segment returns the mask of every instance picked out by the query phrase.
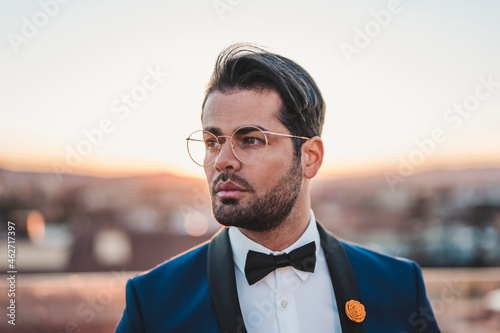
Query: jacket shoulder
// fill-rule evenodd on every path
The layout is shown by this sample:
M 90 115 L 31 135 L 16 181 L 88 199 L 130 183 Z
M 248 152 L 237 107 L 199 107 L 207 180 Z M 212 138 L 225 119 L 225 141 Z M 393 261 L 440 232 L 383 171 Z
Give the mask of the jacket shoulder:
M 360 302 L 365 305 L 367 313 L 370 313 L 370 320 L 367 320 L 367 325 L 372 325 L 373 331 L 379 331 L 388 325 L 393 325 L 401 331 L 402 327 L 412 331 L 417 327 L 422 328 L 421 332 L 439 332 L 428 300 L 426 296 L 421 270 L 417 263 L 413 261 L 380 253 L 348 242 L 342 242 L 349 257 L 356 276 L 360 297 Z M 387 318 L 391 318 L 388 323 Z M 422 313 L 427 316 L 423 317 Z
M 386 269 L 389 271 L 393 269 L 408 269 L 413 270 L 416 263 L 413 261 L 405 258 L 388 255 L 374 250 L 369 249 L 360 245 L 352 243 L 345 241 L 341 241 L 343 246 L 351 260 L 358 264 L 365 265 L 371 267 L 377 267 L 380 269 Z
M 216 332 L 219 328 L 208 285 L 207 272 L 207 264 L 208 242 L 171 259 L 146 272 L 136 276 L 129 280 L 127 284 L 127 303 L 122 327 L 130 327 L 130 331 L 142 331 L 136 328 L 143 326 L 143 332 L 198 332 L 203 330 L 207 332 Z
M 364 294 L 378 294 L 393 295 L 401 301 L 414 302 L 419 281 L 422 277 L 420 268 L 415 262 L 407 259 L 384 254 L 353 243 L 342 241 L 344 248 L 347 253 L 356 276 L 359 288 L 364 290 Z

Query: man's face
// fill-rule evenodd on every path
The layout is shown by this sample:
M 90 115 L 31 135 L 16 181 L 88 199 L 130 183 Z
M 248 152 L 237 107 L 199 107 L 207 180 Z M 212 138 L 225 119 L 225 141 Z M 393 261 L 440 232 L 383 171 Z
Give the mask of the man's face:
M 265 157 L 257 164 L 244 164 L 233 154 L 227 137 L 214 164 L 204 168 L 211 194 L 213 213 L 218 222 L 226 226 L 235 226 L 254 231 L 266 231 L 274 229 L 289 216 L 297 200 L 303 185 L 302 169 L 300 158 L 295 157 L 292 139 L 274 135 L 267 135 L 268 145 Z M 279 111 L 282 105 L 279 95 L 272 91 L 237 90 L 226 94 L 215 92 L 209 95 L 204 108 L 202 120 L 204 130 L 208 130 L 217 136 L 222 135 L 231 136 L 234 131 L 243 126 L 256 126 L 272 132 L 290 134 L 284 125 L 278 119 Z

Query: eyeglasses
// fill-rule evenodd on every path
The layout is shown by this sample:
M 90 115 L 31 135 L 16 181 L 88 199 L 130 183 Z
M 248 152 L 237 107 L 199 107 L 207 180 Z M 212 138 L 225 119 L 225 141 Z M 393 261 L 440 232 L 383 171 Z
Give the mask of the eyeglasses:
M 262 160 L 267 153 L 268 143 L 267 135 L 275 135 L 285 137 L 296 138 L 304 140 L 309 140 L 310 138 L 266 131 L 254 126 L 244 126 L 235 130 L 231 136 L 221 135 L 217 136 L 208 131 L 202 130 L 198 130 L 192 133 L 187 139 L 187 147 L 188 153 L 192 160 L 198 165 L 203 167 L 207 167 L 214 164 L 223 144 L 229 139 L 232 151 L 237 159 L 244 164 L 256 164 Z

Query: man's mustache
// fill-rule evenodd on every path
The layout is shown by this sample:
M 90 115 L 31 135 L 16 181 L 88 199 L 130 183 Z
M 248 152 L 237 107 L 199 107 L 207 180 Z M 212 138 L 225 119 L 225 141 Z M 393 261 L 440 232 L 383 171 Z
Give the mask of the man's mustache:
M 220 173 L 212 183 L 211 190 L 212 195 L 215 196 L 215 190 L 219 182 L 223 182 L 230 181 L 242 187 L 246 190 L 250 192 L 254 192 L 254 190 L 250 183 L 241 177 L 236 174 L 231 172 L 231 173 Z

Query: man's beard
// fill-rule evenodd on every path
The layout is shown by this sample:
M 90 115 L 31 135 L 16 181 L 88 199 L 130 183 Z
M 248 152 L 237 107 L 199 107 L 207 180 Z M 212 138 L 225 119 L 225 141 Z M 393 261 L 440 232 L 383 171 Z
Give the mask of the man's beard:
M 241 203 L 239 199 L 222 199 L 220 204 L 216 204 L 216 195 L 215 188 L 220 180 L 224 181 L 229 180 L 244 187 L 250 194 L 254 192 L 253 189 L 249 183 L 234 173 L 227 173 L 219 175 L 212 184 L 211 192 L 212 198 L 212 209 L 215 219 L 221 224 L 225 226 L 234 226 L 252 231 L 263 232 L 272 230 L 278 227 L 290 214 L 296 203 L 302 187 L 302 170 L 299 158 L 294 158 L 292 166 L 277 183 L 276 185 L 267 191 L 264 195 L 257 198 L 248 203 Z

